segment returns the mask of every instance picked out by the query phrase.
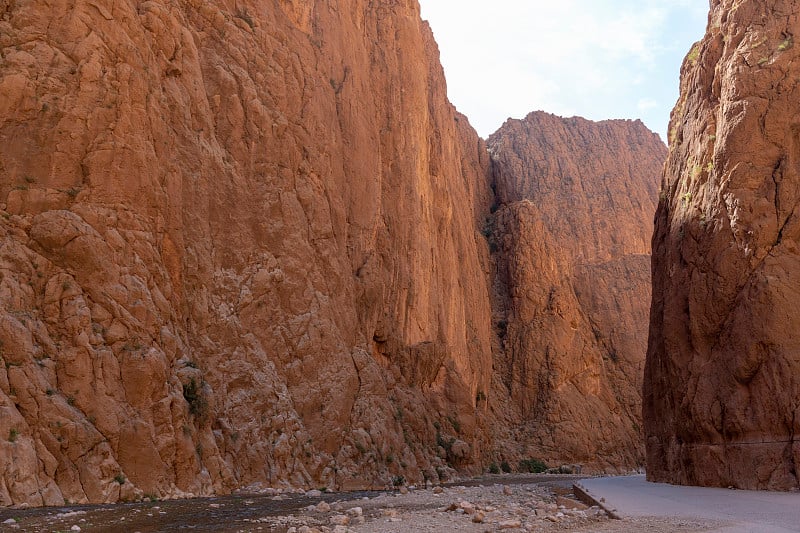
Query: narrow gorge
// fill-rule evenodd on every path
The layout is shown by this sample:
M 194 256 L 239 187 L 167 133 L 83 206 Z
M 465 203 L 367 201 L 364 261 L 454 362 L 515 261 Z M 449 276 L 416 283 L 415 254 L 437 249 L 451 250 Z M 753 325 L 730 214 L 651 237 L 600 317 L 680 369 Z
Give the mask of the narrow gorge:
M 383 488 L 400 479 L 418 483 L 484 472 L 490 464 L 538 457 L 554 465 L 580 463 L 589 471 L 625 472 L 643 465 L 639 392 L 646 340 L 649 240 L 665 146 L 638 121 L 592 122 L 537 113 L 505 125 L 485 142 L 449 102 L 436 44 L 415 0 L 395 2 L 357 0 L 208 2 L 191 0 L 33 2 L 0 0 L 0 411 L 0 505 L 47 505 L 220 494 L 244 487 Z

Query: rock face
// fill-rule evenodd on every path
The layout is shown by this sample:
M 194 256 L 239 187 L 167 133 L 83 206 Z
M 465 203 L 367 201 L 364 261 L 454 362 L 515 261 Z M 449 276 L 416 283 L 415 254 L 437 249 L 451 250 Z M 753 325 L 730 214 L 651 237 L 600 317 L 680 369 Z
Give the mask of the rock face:
M 648 477 L 655 481 L 759 489 L 799 489 L 800 436 L 800 319 L 796 311 L 800 293 L 800 220 L 796 209 L 800 198 L 800 121 L 796 35 L 800 35 L 800 15 L 795 2 L 773 0 L 713 1 L 707 34 L 690 52 L 682 67 L 681 96 L 672 116 L 669 160 L 666 166 L 653 243 L 653 300 L 644 390 Z
M 495 409 L 510 431 L 500 440 L 520 457 L 540 457 L 550 462 L 579 462 L 598 470 L 623 470 L 641 467 L 644 458 L 641 440 L 640 387 L 647 342 L 647 317 L 650 293 L 650 239 L 659 177 L 666 152 L 663 142 L 640 122 L 620 121 L 593 122 L 578 118 L 562 118 L 537 111 L 523 120 L 510 120 L 487 141 L 492 154 L 497 204 L 486 231 L 497 259 L 494 289 L 496 330 L 501 344 L 495 367 L 495 391 L 509 399 Z
M 195 0 L 0 2 L 0 347 L 0 505 L 115 501 L 147 494 L 162 497 L 223 492 L 255 482 L 301 486 L 383 486 L 401 472 L 410 481 L 447 475 L 448 467 L 475 464 L 487 439 L 478 419 L 477 392 L 490 388 L 492 342 L 488 246 L 479 229 L 490 202 L 488 152 L 466 120 L 447 102 L 437 49 L 416 2 L 294 1 L 199 2 Z
M 641 464 L 638 391 L 644 341 L 649 224 L 664 147 L 640 123 L 592 123 L 540 114 L 508 123 L 492 140 L 493 164 L 486 146 L 447 100 L 437 49 L 416 1 L 376 2 L 366 0 L 201 2 L 196 0 L 0 2 L 0 505 L 119 501 L 149 495 L 163 498 L 228 492 L 239 487 L 383 487 L 400 477 L 415 482 L 480 471 L 498 456 L 588 463 L 603 469 L 628 469 Z

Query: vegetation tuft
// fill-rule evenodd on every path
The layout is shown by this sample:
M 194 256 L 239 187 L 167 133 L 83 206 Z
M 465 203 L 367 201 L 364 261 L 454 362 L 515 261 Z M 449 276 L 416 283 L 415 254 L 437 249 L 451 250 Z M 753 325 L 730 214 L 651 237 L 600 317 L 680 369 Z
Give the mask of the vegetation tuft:
M 547 465 L 542 461 L 538 459 L 531 458 L 520 461 L 518 468 L 518 472 L 529 473 L 541 473 L 547 471 L 548 469 Z

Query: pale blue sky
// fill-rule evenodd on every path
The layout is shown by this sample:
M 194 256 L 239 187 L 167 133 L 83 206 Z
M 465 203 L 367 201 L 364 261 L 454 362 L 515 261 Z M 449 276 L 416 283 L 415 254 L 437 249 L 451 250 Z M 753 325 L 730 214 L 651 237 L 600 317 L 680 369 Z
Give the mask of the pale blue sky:
M 420 0 L 423 18 L 430 22 L 440 49 L 447 80 L 449 98 L 484 138 L 495 131 L 508 117 L 521 118 L 531 111 L 542 110 L 564 116 L 578 115 L 594 120 L 613 118 L 639 118 L 665 139 L 670 112 L 678 97 L 679 73 L 682 60 L 694 42 L 702 37 L 707 20 L 708 0 L 492 0 Z

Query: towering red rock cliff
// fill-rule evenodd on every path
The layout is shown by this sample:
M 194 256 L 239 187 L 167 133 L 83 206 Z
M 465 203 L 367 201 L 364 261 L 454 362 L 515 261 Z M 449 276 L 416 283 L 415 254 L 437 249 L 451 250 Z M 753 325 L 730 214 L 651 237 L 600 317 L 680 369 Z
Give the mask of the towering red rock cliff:
M 476 394 L 490 387 L 492 331 L 488 281 L 488 248 L 477 223 L 489 206 L 488 155 L 476 134 L 447 101 L 436 46 L 414 0 L 398 2 L 265 0 L 201 2 L 195 0 L 0 2 L 0 357 L 0 505 L 115 501 L 146 493 L 161 496 L 223 492 L 258 481 L 274 485 L 381 486 L 400 473 L 413 481 L 445 475 L 449 465 L 464 466 L 481 456 L 485 433 L 478 428 Z
M 644 460 L 640 429 L 641 378 L 646 348 L 650 289 L 649 252 L 658 181 L 666 151 L 663 142 L 640 122 L 618 121 L 593 122 L 578 118 L 564 119 L 538 111 L 521 120 L 510 120 L 487 141 L 493 160 L 498 210 L 488 222 L 487 234 L 496 252 L 495 323 L 502 344 L 496 364 L 495 395 L 510 398 L 495 409 L 510 431 L 501 438 L 506 455 L 543 458 L 549 462 L 580 462 L 593 469 L 624 470 L 640 467 Z
M 455 468 L 472 473 L 498 457 L 535 457 L 624 469 L 640 465 L 638 377 L 641 365 L 650 212 L 664 147 L 641 124 L 558 119 L 541 113 L 509 124 L 492 138 L 498 206 L 486 228 L 492 198 L 490 152 L 449 103 L 435 43 L 415 1 L 332 0 L 327 2 L 154 0 L 0 2 L 0 505 L 119 501 L 147 494 L 162 497 L 225 492 L 246 485 L 359 487 L 384 486 L 400 475 L 411 481 L 446 478 Z
M 653 300 L 644 390 L 644 416 L 646 433 L 648 477 L 655 481 L 761 489 L 799 489 L 800 440 L 800 318 L 796 311 L 800 293 L 800 219 L 796 208 L 800 199 L 800 94 L 797 82 L 800 51 L 794 39 L 800 34 L 800 10 L 796 2 L 781 0 L 713 0 L 706 36 L 690 51 L 682 67 L 681 96 L 670 121 L 670 154 L 665 170 L 653 244 Z

